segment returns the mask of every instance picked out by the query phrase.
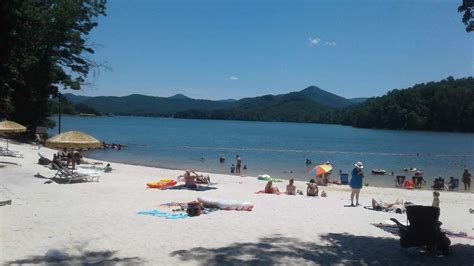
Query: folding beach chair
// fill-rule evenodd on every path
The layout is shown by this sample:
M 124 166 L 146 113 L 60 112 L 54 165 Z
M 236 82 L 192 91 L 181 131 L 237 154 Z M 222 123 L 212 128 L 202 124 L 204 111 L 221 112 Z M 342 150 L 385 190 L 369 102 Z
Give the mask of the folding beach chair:
M 444 178 L 440 177 L 434 180 L 434 183 L 432 187 L 435 190 L 444 190 L 445 188 L 445 183 Z
M 7 149 L 1 148 L 0 149 L 0 156 L 15 157 L 19 158 L 23 158 L 23 154 L 19 153 L 19 152 Z
M 399 229 L 400 241 L 401 248 L 416 247 L 428 247 L 428 249 L 437 249 L 446 255 L 449 253 L 449 249 L 451 242 L 444 232 L 442 232 L 440 227 L 442 224 L 439 220 L 440 210 L 439 208 L 428 206 L 421 206 L 414 205 L 406 207 L 406 211 L 409 225 L 404 225 L 394 218 L 389 219 L 396 223 Z
M 426 182 L 423 177 L 424 176 L 414 176 L 413 175 L 412 180 L 416 188 L 422 188 L 422 185 Z
M 349 184 L 349 180 L 348 176 L 350 176 L 346 173 L 341 173 L 340 176 L 340 183 L 344 185 L 345 185 Z
M 459 182 L 460 184 L 459 178 L 455 178 L 447 184 L 450 186 L 448 186 L 448 190 L 452 191 L 458 189 L 459 187 Z
M 407 177 L 403 176 L 396 176 L 395 185 L 397 187 L 402 187 L 404 186 L 405 178 Z
M 78 181 L 95 182 L 99 182 L 99 178 L 101 178 L 97 175 L 91 175 L 78 173 L 65 167 L 64 167 L 52 162 L 51 164 L 58 170 L 53 178 L 58 178 L 56 177 L 62 178 L 68 181 L 69 184 L 72 181 Z

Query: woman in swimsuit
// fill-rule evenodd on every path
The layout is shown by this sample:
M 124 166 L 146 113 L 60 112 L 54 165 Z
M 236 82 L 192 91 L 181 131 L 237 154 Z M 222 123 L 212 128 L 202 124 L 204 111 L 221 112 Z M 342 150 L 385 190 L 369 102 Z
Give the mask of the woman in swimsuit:
M 264 191 L 266 192 L 264 193 L 275 194 L 279 193 L 279 189 L 275 187 L 272 186 L 272 181 L 268 181 L 267 185 L 266 186 Z
M 191 188 L 193 189 L 198 188 L 198 186 L 195 182 L 195 176 L 191 174 L 191 172 L 190 170 L 186 170 L 184 176 L 185 183 L 185 187 Z
M 319 190 L 315 180 L 313 179 L 312 178 L 308 184 L 307 182 L 308 187 L 307 188 L 307 196 L 318 196 Z
M 294 184 L 294 179 L 290 179 L 289 182 L 289 183 L 286 188 L 286 194 L 291 195 L 296 195 L 296 186 Z

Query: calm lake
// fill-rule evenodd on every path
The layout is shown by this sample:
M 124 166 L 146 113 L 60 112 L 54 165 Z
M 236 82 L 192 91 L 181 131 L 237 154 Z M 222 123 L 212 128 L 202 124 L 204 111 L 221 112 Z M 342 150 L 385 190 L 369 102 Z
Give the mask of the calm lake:
M 365 166 L 366 182 L 373 186 L 394 186 L 394 175 L 372 176 L 370 169 L 381 168 L 387 171 L 411 177 L 412 173 L 403 171 L 403 168 L 415 167 L 424 171 L 426 179 L 431 186 L 433 177 L 444 176 L 447 180 L 448 176 L 461 177 L 464 165 L 474 169 L 474 134 L 360 129 L 336 125 L 234 121 L 195 120 L 140 117 L 86 117 L 62 116 L 62 132 L 73 130 L 83 131 L 107 143 L 119 143 L 127 146 L 121 151 L 109 149 L 89 152 L 86 156 L 102 160 L 168 168 L 187 169 L 219 173 L 229 173 L 231 164 L 235 162 L 236 154 L 240 155 L 243 162 L 249 168 L 242 174 L 255 176 L 266 173 L 278 178 L 288 178 L 293 177 L 297 180 L 308 180 L 307 173 L 311 167 L 305 164 L 306 159 L 312 160 L 313 165 L 330 161 L 334 167 L 334 178 L 340 169 L 346 172 L 350 172 L 355 162 L 362 161 Z M 228 159 L 223 163 L 219 163 L 219 155 L 223 155 Z M 50 130 L 50 135 L 57 134 L 57 128 Z M 162 176 L 156 178 L 170 178 Z

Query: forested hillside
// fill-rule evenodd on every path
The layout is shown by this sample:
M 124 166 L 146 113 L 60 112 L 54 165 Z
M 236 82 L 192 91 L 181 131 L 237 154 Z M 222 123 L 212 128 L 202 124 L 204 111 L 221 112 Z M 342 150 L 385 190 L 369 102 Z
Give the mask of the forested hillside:
M 399 90 L 393 90 L 381 97 L 370 98 L 367 101 L 352 108 L 345 110 L 341 123 L 351 125 L 355 127 L 420 130 L 455 131 L 474 132 L 474 78 L 471 77 L 467 78 L 455 79 L 449 76 L 447 79 L 437 82 L 429 82 L 425 84 L 418 84 L 407 89 Z

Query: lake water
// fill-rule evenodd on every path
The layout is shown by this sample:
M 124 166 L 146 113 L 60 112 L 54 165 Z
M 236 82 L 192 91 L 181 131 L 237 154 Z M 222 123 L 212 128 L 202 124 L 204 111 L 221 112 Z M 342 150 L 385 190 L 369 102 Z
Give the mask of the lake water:
M 122 150 L 100 150 L 89 152 L 88 157 L 109 161 L 179 169 L 191 169 L 227 174 L 237 154 L 241 156 L 243 163 L 249 168 L 242 174 L 247 175 L 269 174 L 273 177 L 282 178 L 293 177 L 297 180 L 308 180 L 307 173 L 311 167 L 305 164 L 306 159 L 311 159 L 314 165 L 329 161 L 334 165 L 334 177 L 340 169 L 346 172 L 350 172 L 355 162 L 362 161 L 365 166 L 366 182 L 373 186 L 394 186 L 394 176 L 372 176 L 370 169 L 377 168 L 411 177 L 412 173 L 403 171 L 403 168 L 415 167 L 424 171 L 426 179 L 431 186 L 433 177 L 442 176 L 446 178 L 450 176 L 461 177 L 464 165 L 474 169 L 474 134 L 410 131 L 403 131 L 360 129 L 345 126 L 316 124 L 235 121 L 197 120 L 139 117 L 84 117 L 62 116 L 62 132 L 73 130 L 83 131 L 106 143 L 119 143 L 127 146 Z M 218 159 L 222 153 L 227 159 L 222 165 Z M 50 135 L 57 134 L 57 129 L 51 129 Z

